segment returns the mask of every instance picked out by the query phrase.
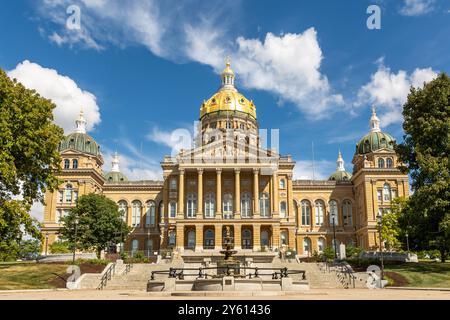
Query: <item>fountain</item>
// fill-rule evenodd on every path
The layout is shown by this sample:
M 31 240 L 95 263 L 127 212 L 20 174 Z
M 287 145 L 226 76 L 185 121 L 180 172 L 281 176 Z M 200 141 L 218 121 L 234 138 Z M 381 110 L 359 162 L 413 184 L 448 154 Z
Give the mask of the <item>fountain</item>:
M 226 226 L 224 240 L 225 250 L 221 250 L 220 253 L 224 255 L 223 260 L 217 260 L 217 273 L 216 277 L 231 276 L 239 276 L 240 270 L 240 262 L 232 256 L 237 253 L 237 250 L 233 250 L 234 245 L 233 240 L 231 236 L 231 230 L 229 226 Z

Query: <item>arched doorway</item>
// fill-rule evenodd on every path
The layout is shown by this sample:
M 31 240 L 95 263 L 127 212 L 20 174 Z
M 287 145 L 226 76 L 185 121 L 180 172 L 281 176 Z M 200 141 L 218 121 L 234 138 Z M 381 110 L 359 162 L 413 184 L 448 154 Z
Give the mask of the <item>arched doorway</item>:
M 261 246 L 262 248 L 267 247 L 267 248 L 270 247 L 270 235 L 269 231 L 265 229 L 261 231 Z
M 253 247 L 253 241 L 252 230 L 249 228 L 246 228 L 242 229 L 242 249 L 252 249 Z
M 214 229 L 210 228 L 206 228 L 204 232 L 204 249 L 214 249 L 215 245 L 215 233 Z
M 195 230 L 192 230 L 192 229 L 188 231 L 187 236 L 187 249 L 191 249 L 194 250 L 196 245 L 196 237 Z
M 311 252 L 311 240 L 308 238 L 304 238 L 303 241 L 303 254 L 309 256 Z

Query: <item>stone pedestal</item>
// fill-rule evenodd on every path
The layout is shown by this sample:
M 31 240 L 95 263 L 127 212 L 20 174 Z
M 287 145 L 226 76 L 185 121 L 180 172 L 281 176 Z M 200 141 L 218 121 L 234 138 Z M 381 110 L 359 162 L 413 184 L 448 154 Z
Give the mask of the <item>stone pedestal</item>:
M 338 256 L 340 260 L 342 260 L 346 259 L 346 248 L 345 244 L 341 243 L 339 247 L 339 249 Z
M 223 291 L 234 291 L 235 289 L 235 284 L 234 282 L 235 278 L 231 276 L 226 276 L 222 278 L 222 285 Z

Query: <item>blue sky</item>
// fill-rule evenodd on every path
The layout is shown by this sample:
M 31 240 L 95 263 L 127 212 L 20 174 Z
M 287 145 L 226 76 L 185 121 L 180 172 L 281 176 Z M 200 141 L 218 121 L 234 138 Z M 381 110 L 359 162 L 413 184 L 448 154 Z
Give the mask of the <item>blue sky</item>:
M 56 102 L 55 121 L 67 131 L 73 130 L 75 117 L 82 106 L 89 121 L 89 132 L 101 145 L 105 159 L 105 170 L 109 168 L 112 153 L 117 150 L 121 156 L 121 170 L 133 179 L 155 179 L 161 176 L 159 162 L 165 154 L 171 154 L 170 133 L 177 128 L 193 129 L 193 121 L 198 120 L 200 103 L 215 93 L 220 84 L 219 74 L 227 55 L 231 56 L 239 90 L 255 102 L 261 128 L 280 129 L 280 153 L 292 155 L 297 162 L 296 178 L 311 178 L 312 141 L 316 160 L 316 178 L 325 178 L 334 171 L 337 152 L 341 149 L 349 172 L 356 142 L 367 132 L 371 105 L 376 105 L 384 130 L 401 139 L 401 106 L 405 99 L 410 85 L 420 86 L 441 71 L 450 72 L 450 0 L 255 1 L 162 1 L 140 0 L 133 1 L 79 0 L 24 0 L 4 2 L 0 11 L 0 67 L 30 87 Z M 366 25 L 367 7 L 376 3 L 381 9 L 381 30 L 369 30 Z M 81 9 L 80 30 L 71 30 L 66 27 L 67 9 L 73 3 Z

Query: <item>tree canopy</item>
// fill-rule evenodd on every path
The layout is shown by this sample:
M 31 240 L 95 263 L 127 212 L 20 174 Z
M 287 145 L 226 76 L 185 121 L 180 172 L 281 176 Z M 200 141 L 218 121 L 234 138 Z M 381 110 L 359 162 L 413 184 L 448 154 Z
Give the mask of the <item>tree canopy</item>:
M 450 78 L 442 72 L 435 80 L 425 84 L 423 88 L 412 88 L 403 109 L 404 122 L 403 127 L 405 133 L 404 140 L 401 144 L 396 146 L 400 161 L 404 164 L 403 170 L 411 175 L 412 183 L 412 194 L 405 209 L 405 213 L 400 221 L 403 229 L 407 228 L 410 234 L 411 246 L 418 250 L 434 247 L 440 251 L 443 262 L 450 252 L 450 163 L 449 159 L 450 149 Z
M 29 90 L 15 80 L 10 79 L 4 71 L 0 69 L 0 243 L 7 248 L 12 242 L 19 242 L 25 232 L 35 238 L 41 238 L 38 222 L 30 216 L 29 211 L 33 202 L 38 201 L 43 203 L 45 191 L 55 189 L 58 184 L 55 171 L 59 169 L 60 156 L 57 150 L 58 145 L 63 137 L 63 130 L 53 123 L 53 110 L 55 106 L 51 101 L 42 97 L 33 90 Z
M 99 257 L 102 250 L 112 243 L 122 243 L 131 230 L 123 219 L 122 212 L 119 212 L 118 204 L 102 195 L 92 194 L 80 196 L 77 201 L 76 207 L 71 210 L 69 214 L 62 219 L 63 226 L 60 232 L 62 240 L 67 240 L 72 248 L 75 244 L 77 249 L 88 250 L 94 249 Z

